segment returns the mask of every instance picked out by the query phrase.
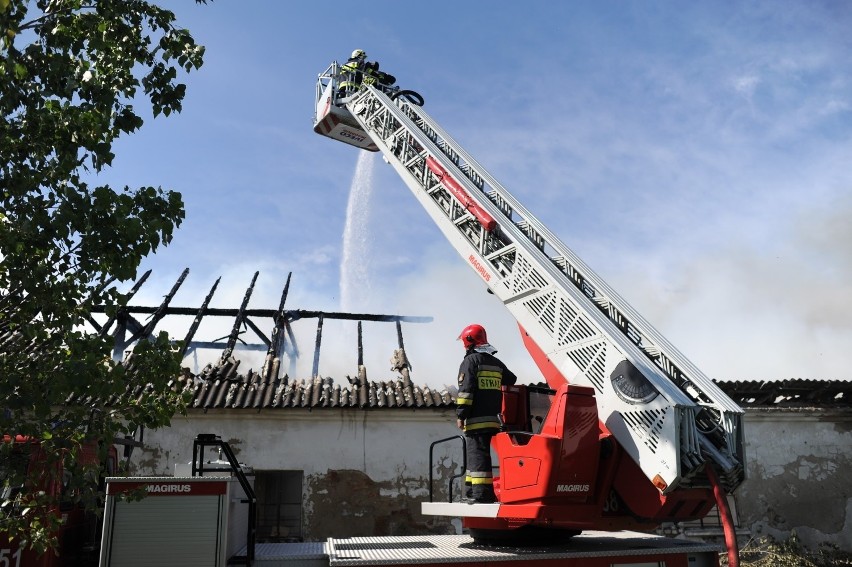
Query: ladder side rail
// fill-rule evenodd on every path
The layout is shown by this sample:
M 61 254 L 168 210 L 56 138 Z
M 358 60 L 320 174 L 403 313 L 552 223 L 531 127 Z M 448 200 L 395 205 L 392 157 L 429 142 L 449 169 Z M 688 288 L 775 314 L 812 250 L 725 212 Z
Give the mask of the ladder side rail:
M 402 108 L 402 115 L 396 115 L 396 121 L 401 124 L 409 122 L 406 128 L 396 128 L 394 138 L 398 136 L 401 131 L 407 129 L 409 135 L 413 135 L 418 131 L 422 132 L 429 140 L 415 138 L 420 146 L 428 146 L 430 141 L 442 154 L 436 153 L 433 148 L 431 158 L 440 160 L 441 154 L 448 157 L 451 162 L 459 167 L 468 179 L 481 180 L 485 178 L 511 199 L 512 205 L 525 212 L 522 206 L 514 200 L 509 193 L 475 163 L 459 164 L 460 157 L 469 162 L 474 161 L 462 151 L 452 140 L 438 140 L 442 134 L 446 137 L 434 123 L 428 117 L 424 117 L 425 113 L 420 109 L 415 110 L 411 105 L 399 104 L 393 105 L 390 100 L 382 101 L 378 96 L 372 95 L 368 91 L 362 93 L 360 97 L 362 104 L 380 105 L 381 109 L 378 111 L 384 116 L 382 124 L 388 124 L 388 113 L 395 113 L 394 106 Z M 551 238 L 555 238 L 535 218 L 530 215 L 532 222 L 513 223 L 521 229 L 521 236 L 526 237 L 539 252 L 544 252 L 544 243 L 538 233 L 542 233 Z M 736 460 L 735 453 L 740 453 L 732 439 L 738 436 L 731 430 L 736 429 L 736 419 L 735 420 L 718 418 L 724 423 L 727 435 L 723 449 L 732 459 L 725 459 L 726 463 L 720 463 L 726 471 L 737 464 L 730 462 Z M 683 447 L 688 461 L 697 465 L 700 461 L 698 443 L 690 442 Z M 553 258 L 548 258 L 549 262 L 536 262 L 540 267 L 544 267 L 554 279 L 558 280 L 566 275 L 563 270 L 559 270 L 558 265 L 556 273 L 552 268 L 556 263 Z M 687 432 L 682 432 L 681 437 L 686 440 L 695 440 L 699 438 L 699 433 L 690 429 L 696 412 L 689 410 L 693 417 L 686 420 L 690 425 L 685 425 Z M 506 207 L 494 202 L 493 206 L 498 209 L 490 213 L 500 212 L 505 217 Z M 628 336 L 627 350 L 631 350 L 637 344 L 636 340 Z M 376 131 L 376 135 L 393 145 L 393 140 L 388 140 L 387 133 Z M 606 310 L 598 309 L 589 309 L 587 302 L 585 311 L 589 314 L 599 312 L 606 314 Z M 636 357 L 634 352 L 632 358 L 642 361 L 646 361 L 647 353 Z M 623 329 L 619 329 L 620 333 L 613 334 L 610 329 L 610 335 L 614 337 L 625 336 Z M 481 202 L 482 207 L 488 209 L 492 203 L 488 202 Z M 667 386 L 671 386 L 671 382 L 665 377 L 662 382 Z M 474 199 L 477 194 L 476 190 L 472 191 L 467 187 Z M 609 322 L 618 326 L 618 322 L 609 317 Z M 693 401 L 687 398 L 685 405 L 692 405 Z M 639 366 L 649 370 L 646 364 L 640 362 Z M 372 129 L 366 124 L 362 124 L 368 132 Z M 443 162 L 442 166 L 446 168 L 451 164 Z M 570 290 L 573 286 L 563 286 L 566 290 Z M 410 159 L 406 170 L 411 170 Z M 518 242 L 525 242 L 516 235 Z M 501 218 L 500 214 L 494 214 L 495 218 Z M 475 188 L 481 192 L 481 185 Z M 419 188 L 429 190 L 428 186 Z M 412 115 L 417 122 L 411 121 Z M 699 400 L 706 404 L 707 400 Z M 465 181 L 462 176 L 459 181 Z M 508 229 L 507 225 L 503 227 L 504 229 Z M 353 108 L 358 108 L 357 103 Z M 659 367 L 654 369 L 659 372 Z M 372 100 L 366 100 L 371 96 Z M 435 144 L 436 140 L 441 144 Z M 449 167 L 448 171 L 453 170 Z
M 682 399 L 682 400 L 685 404 L 692 405 L 693 402 L 687 398 Z M 518 235 L 515 235 L 515 240 L 518 242 L 523 243 L 524 239 L 523 238 L 519 238 Z M 564 276 L 564 274 L 560 274 L 559 272 L 553 272 L 553 276 L 559 277 Z M 512 230 L 510 227 L 506 226 L 502 227 L 505 229 Z M 428 191 L 429 191 L 429 187 L 421 187 L 419 188 L 424 188 Z M 418 143 L 424 143 L 424 141 L 420 139 Z M 577 295 L 575 294 L 576 297 L 580 298 L 583 296 Z M 548 267 L 546 263 L 544 264 L 545 268 L 549 268 Z M 515 244 L 514 242 L 513 246 L 517 246 L 516 242 Z M 412 130 L 410 131 L 414 132 L 417 130 Z M 594 313 L 594 310 L 589 312 Z M 495 253 L 495 254 L 499 253 L 499 251 Z M 543 280 L 544 283 L 547 280 Z M 571 289 L 569 286 L 567 289 Z M 434 150 L 433 153 L 434 155 Z
M 564 285 L 567 276 L 550 261 L 542 262 L 540 257 L 542 250 L 530 242 L 526 234 L 513 223 L 499 223 L 500 228 L 509 239 L 515 250 L 522 250 L 526 253 L 525 259 L 549 275 L 550 279 L 543 279 L 542 283 L 552 284 L 556 282 L 562 282 L 561 290 L 567 293 L 575 302 L 583 306 L 584 314 L 593 319 L 596 324 L 610 334 L 618 346 L 631 351 L 638 367 L 646 369 L 648 373 L 659 373 L 660 369 L 655 365 L 649 364 L 646 357 L 637 349 L 637 345 L 620 332 L 613 332 L 613 322 L 597 308 L 591 308 L 591 299 L 575 286 Z M 407 131 L 422 147 L 427 148 L 426 153 L 438 161 L 448 170 L 452 159 L 447 160 L 429 138 L 420 135 L 420 129 L 410 121 L 407 125 Z M 691 406 L 696 403 L 677 387 L 674 387 L 669 380 L 660 380 L 660 386 L 664 395 L 670 396 L 670 401 L 676 405 Z M 500 219 L 500 210 L 488 199 L 478 203 L 496 219 Z M 404 125 L 409 117 L 394 112 L 395 105 L 388 99 L 384 104 L 389 114 L 396 114 L 395 118 Z M 367 124 L 361 124 L 369 132 L 374 130 Z M 498 289 L 492 289 L 501 296 L 506 296 Z M 362 101 L 368 96 L 364 93 L 358 98 Z M 379 100 L 379 91 L 374 91 L 375 98 Z M 456 180 L 463 184 L 467 181 L 462 178 Z M 352 112 L 355 116 L 360 118 L 359 112 Z M 471 188 L 467 187 L 468 193 L 472 194 Z M 421 185 L 421 189 L 429 189 Z M 432 151 L 427 151 L 431 145 Z
M 495 203 L 504 215 L 511 220 L 514 213 L 521 218 L 515 224 L 523 224 L 526 234 L 540 250 L 546 253 L 547 246 L 557 254 L 549 259 L 569 276 L 571 283 L 584 291 L 593 301 L 596 308 L 607 315 L 617 328 L 641 348 L 645 356 L 652 360 L 670 380 L 701 406 L 716 408 L 709 416 L 698 415 L 708 430 L 715 430 L 714 422 L 723 424 L 726 452 L 731 459 L 743 461 L 743 440 L 740 432 L 743 410 L 647 321 L 625 300 L 553 234 L 462 148 L 421 108 L 412 106 L 405 110 L 419 127 L 428 127 L 428 135 L 441 149 L 454 147 L 450 157 L 459 168 L 487 198 Z M 474 192 L 471 196 L 481 203 L 480 195 Z
M 615 305 L 615 311 L 608 315 L 624 333 L 638 332 L 641 338 L 632 340 L 644 348 L 645 355 L 653 359 L 678 385 L 689 382 L 702 389 L 709 399 L 699 399 L 698 402 L 705 405 L 710 403 L 726 411 L 741 413 L 743 410 L 643 317 L 580 258 L 519 202 L 420 107 L 411 107 L 410 112 L 429 127 L 439 148 L 451 147 L 453 151 L 452 160 L 480 191 L 485 199 L 493 200 L 488 189 L 498 196 L 501 202 L 508 204 L 512 212 L 516 213 L 535 235 L 560 256 L 566 259 L 570 267 L 566 267 L 565 272 L 575 271 L 581 276 L 580 281 L 573 280 L 574 285 L 582 285 L 582 281 L 589 282 L 595 292 L 593 297 L 599 305 L 598 309 L 605 311 Z M 481 204 L 485 203 L 478 193 L 471 194 Z M 502 213 L 511 220 L 512 215 L 501 208 Z M 624 323 L 618 322 L 619 314 L 625 319 Z M 459 157 L 464 163 L 458 166 Z M 652 354 L 656 350 L 660 351 L 658 355 Z M 558 258 L 549 258 L 553 262 Z
M 457 250 L 465 257 L 472 246 L 483 259 L 483 238 L 478 241 L 469 234 L 464 234 L 445 208 L 439 215 L 434 214 L 433 208 L 437 203 L 425 198 L 429 176 L 424 165 L 427 156 L 437 158 L 441 151 L 388 100 L 381 101 L 376 93 L 365 88 L 346 106 L 421 202 Z M 633 408 L 633 422 L 625 423 L 618 411 L 609 411 L 607 424 L 619 438 L 637 462 L 644 464 L 644 471 L 649 479 L 664 475 L 668 489 L 673 489 L 681 479 L 680 434 L 672 428 L 695 428 L 693 420 L 678 415 L 695 404 L 666 379 L 661 379 L 660 387 L 668 392 L 674 400 L 673 404 L 663 395 L 646 411 Z M 530 244 L 513 224 L 507 223 L 503 231 L 492 232 L 515 237 L 513 243 L 532 272 L 535 266 L 549 274 L 552 282 L 566 277 L 551 263 L 543 263 L 527 257 Z M 572 294 L 582 301 L 589 301 L 574 286 L 553 286 L 542 274 L 537 274 L 540 288 L 532 291 L 556 295 Z M 605 332 L 598 329 L 597 343 L 609 344 L 624 357 L 624 350 L 636 350 L 637 346 L 618 333 L 611 337 Z M 537 332 L 540 322 L 531 318 L 521 306 L 508 301 L 507 307 L 531 335 Z M 596 318 L 601 328 L 611 324 L 602 314 L 574 302 L 578 312 L 587 318 Z M 540 331 L 536 341 L 545 345 L 553 343 L 553 339 Z M 397 154 L 407 150 L 421 157 L 418 163 Z M 647 360 L 638 354 L 638 350 L 632 354 L 639 364 L 649 370 Z M 390 114 L 396 122 L 397 128 L 386 128 Z M 505 301 L 507 295 L 496 285 L 495 293 Z M 701 455 L 687 456 L 686 462 L 701 461 Z M 651 434 L 646 433 L 646 422 L 652 426 Z M 449 219 L 453 231 L 448 231 L 446 223 Z M 658 451 L 666 452 L 664 457 L 656 455 Z M 594 384 L 600 392 L 603 384 Z M 614 346 L 620 342 L 626 349 Z M 502 275 L 513 276 L 509 270 Z M 495 205 L 488 203 L 488 207 L 496 209 Z M 574 362 L 574 369 L 582 368 Z
M 544 292 L 552 287 L 566 293 L 578 305 L 582 306 L 585 315 L 591 318 L 599 329 L 603 330 L 625 355 L 630 350 L 632 360 L 640 369 L 644 370 L 643 374 L 658 374 L 661 370 L 647 363 L 647 359 L 638 349 L 635 344 L 613 328 L 613 322 L 598 309 L 593 308 L 590 298 L 580 290 L 573 286 L 564 284 L 565 275 L 549 262 L 542 262 L 536 256 L 542 252 L 535 244 L 527 239 L 523 230 L 511 224 L 500 224 L 500 229 L 508 234 L 514 245 L 514 249 L 522 255 L 525 260 L 547 274 L 549 278 L 545 278 L 546 285 L 535 291 Z M 653 384 L 659 387 L 670 402 L 676 405 L 690 406 L 696 403 L 677 388 L 667 378 Z M 532 290 L 525 290 L 516 296 L 505 297 L 505 293 L 497 295 L 507 304 L 529 296 Z M 562 280 L 563 286 L 557 285 Z
M 743 414 L 743 410 L 643 317 L 569 248 L 561 241 L 438 125 L 422 108 L 408 105 L 407 113 L 419 127 L 426 126 L 431 139 L 440 149 L 452 148 L 451 160 L 480 192 L 470 192 L 471 196 L 483 207 L 486 199 L 495 203 L 503 215 L 511 220 L 514 212 L 521 218 L 514 223 L 523 225 L 527 229 L 525 233 L 539 250 L 547 254 L 545 247 L 551 248 L 557 255 L 548 259 L 570 277 L 571 283 L 584 291 L 593 301 L 594 306 L 611 320 L 619 331 L 640 347 L 645 356 L 653 361 L 673 383 L 699 405 L 713 407 L 720 412 L 717 420 L 724 425 L 727 453 L 733 458 L 742 453 L 742 442 L 737 431 L 741 426 L 742 417 L 726 418 L 725 413 Z M 587 282 L 591 282 L 593 293 L 589 293 Z

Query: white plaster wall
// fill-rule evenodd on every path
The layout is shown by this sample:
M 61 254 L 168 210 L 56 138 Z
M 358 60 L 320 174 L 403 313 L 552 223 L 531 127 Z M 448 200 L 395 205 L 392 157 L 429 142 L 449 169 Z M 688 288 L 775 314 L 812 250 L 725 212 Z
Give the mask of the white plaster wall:
M 783 541 L 795 531 L 803 543 L 812 548 L 827 542 L 847 551 L 852 549 L 852 476 L 849 472 L 852 465 L 852 412 L 810 409 L 786 410 L 780 408 L 771 410 L 749 410 L 745 417 L 747 478 L 736 494 L 741 523 L 755 533 L 765 533 Z
M 305 475 L 324 474 L 330 469 L 358 469 L 377 482 L 403 477 L 428 477 L 429 447 L 433 441 L 458 434 L 454 410 L 424 410 L 386 409 L 371 411 L 352 409 L 301 410 L 288 408 L 284 410 L 259 412 L 225 410 L 193 411 L 187 416 L 175 416 L 170 428 L 145 431 L 144 448 L 136 450 L 132 460 L 132 474 L 172 475 L 176 463 L 186 464 L 192 460 L 192 440 L 200 433 L 214 433 L 230 443 L 240 461 L 259 470 L 303 470 Z M 450 446 L 436 451 L 436 459 L 448 465 L 454 456 Z M 460 445 L 454 445 L 455 454 L 461 456 Z
M 231 443 L 240 460 L 258 470 L 303 470 L 306 478 L 327 474 L 329 470 L 359 470 L 377 483 L 386 483 L 379 496 L 393 498 L 401 495 L 419 501 L 426 497 L 430 443 L 457 434 L 454 409 L 434 410 L 383 409 L 379 410 L 342 409 L 314 410 L 288 408 L 283 410 L 255 412 L 226 410 L 192 411 L 187 417 L 175 416 L 171 427 L 145 433 L 145 449 L 137 449 L 132 460 L 132 474 L 172 475 L 175 463 L 187 463 L 191 460 L 193 440 L 198 433 L 212 433 Z M 852 552 L 852 438 L 852 411 L 774 410 L 747 410 L 745 420 L 747 479 L 735 494 L 741 525 L 756 534 L 765 533 L 784 540 L 795 530 L 805 545 L 816 546 L 825 541 Z M 454 444 L 436 452 L 436 464 L 455 472 L 461 461 L 460 445 Z M 305 488 L 306 513 L 310 513 L 313 495 Z
M 328 537 L 422 533 L 456 533 L 462 528 L 449 518 L 425 517 L 420 514 L 420 503 L 429 497 L 429 450 L 431 442 L 459 434 L 453 409 L 383 409 L 377 410 L 343 409 L 313 410 L 289 408 L 283 410 L 258 412 L 229 410 L 191 411 L 188 416 L 174 416 L 171 427 L 145 433 L 143 449 L 137 449 L 131 462 L 131 475 L 173 475 L 176 464 L 185 465 L 191 461 L 193 440 L 200 433 L 216 434 L 229 443 L 240 461 L 256 470 L 303 470 L 303 502 L 302 535 L 310 540 L 322 540 Z M 434 498 L 444 498 L 449 475 L 461 472 L 462 453 L 460 441 L 435 449 Z M 204 460 L 216 459 L 215 453 L 209 453 Z
M 822 481 L 836 470 L 838 457 L 843 457 L 852 446 L 852 431 L 838 427 L 835 420 L 826 416 L 824 412 L 814 411 L 806 413 L 786 413 L 776 412 L 746 413 L 747 459 L 760 464 L 763 472 L 762 478 L 766 479 L 783 474 L 792 463 L 797 463 L 798 476 L 800 480 Z

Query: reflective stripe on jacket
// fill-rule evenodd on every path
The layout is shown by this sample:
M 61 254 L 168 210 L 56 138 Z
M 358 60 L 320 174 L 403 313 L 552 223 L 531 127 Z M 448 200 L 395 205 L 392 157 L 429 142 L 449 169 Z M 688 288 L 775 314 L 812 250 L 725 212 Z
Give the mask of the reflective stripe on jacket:
M 497 358 L 490 354 L 469 349 L 461 364 L 459 374 L 459 389 L 457 397 L 457 417 L 465 421 L 464 432 L 491 431 L 500 429 L 500 422 L 497 416 L 502 408 L 502 386 L 515 384 L 516 376 Z
M 351 59 L 341 66 L 341 71 L 342 79 L 338 87 L 342 89 L 347 89 L 360 86 L 363 79 L 364 73 L 365 62 L 357 59 Z

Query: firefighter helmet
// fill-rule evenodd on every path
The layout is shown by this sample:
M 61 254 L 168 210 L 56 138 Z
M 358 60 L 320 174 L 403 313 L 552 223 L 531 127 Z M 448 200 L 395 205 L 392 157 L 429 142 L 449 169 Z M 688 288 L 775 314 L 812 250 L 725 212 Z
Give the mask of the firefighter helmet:
M 362 49 L 357 49 L 352 52 L 351 57 L 353 59 L 366 58 L 367 54 Z
M 457 339 L 462 340 L 462 341 L 466 349 L 482 345 L 488 342 L 485 328 L 478 324 L 471 324 L 464 328 Z

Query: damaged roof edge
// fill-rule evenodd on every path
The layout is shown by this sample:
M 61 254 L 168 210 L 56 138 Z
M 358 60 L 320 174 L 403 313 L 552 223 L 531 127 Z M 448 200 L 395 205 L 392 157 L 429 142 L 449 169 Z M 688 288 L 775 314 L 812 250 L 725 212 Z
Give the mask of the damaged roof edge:
M 280 378 L 265 377 L 251 369 L 245 374 L 236 373 L 236 364 L 225 363 L 217 366 L 208 366 L 199 375 L 193 375 L 187 371 L 179 381 L 185 391 L 193 391 L 189 408 L 208 409 L 220 408 L 235 409 L 335 408 L 451 408 L 455 406 L 456 387 L 433 388 L 426 385 L 414 385 L 408 377 L 400 376 L 383 381 L 367 381 L 358 376 L 347 378 L 347 383 L 341 384 L 328 376 L 294 380 L 285 375 Z M 716 381 L 718 386 L 743 407 L 801 407 L 852 408 L 852 381 L 792 379 L 773 382 L 751 381 Z
M 424 385 L 413 385 L 409 379 L 403 376 L 383 381 L 365 381 L 355 377 L 348 377 L 348 384 L 339 384 L 332 378 L 319 376 L 307 379 L 290 379 L 287 375 L 277 378 L 250 370 L 245 374 L 237 373 L 235 361 L 231 359 L 222 364 L 206 367 L 198 376 L 186 371 L 177 383 L 183 390 L 193 393 L 188 408 L 209 409 L 223 408 L 228 409 L 343 408 L 450 408 L 455 406 L 455 387 L 449 386 L 437 389 Z

